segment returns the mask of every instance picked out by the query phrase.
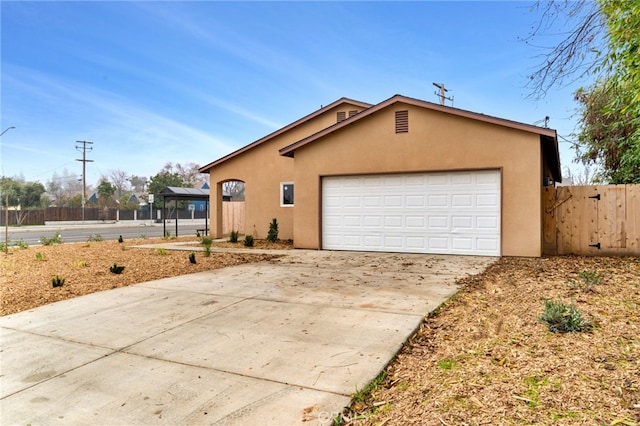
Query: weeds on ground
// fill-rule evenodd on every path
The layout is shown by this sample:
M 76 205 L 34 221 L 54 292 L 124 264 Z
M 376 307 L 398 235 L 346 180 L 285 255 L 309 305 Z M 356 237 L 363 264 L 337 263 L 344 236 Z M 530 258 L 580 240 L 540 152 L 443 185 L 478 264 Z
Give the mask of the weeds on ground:
M 590 292 L 595 291 L 595 287 L 602 283 L 603 275 L 596 272 L 597 271 L 590 270 L 586 271 L 582 271 L 577 274 L 579 279 L 578 281 L 572 279 L 568 281 L 568 285 L 573 288 L 577 289 L 584 292 Z
M 90 234 L 87 239 L 87 242 L 99 242 L 103 241 L 103 237 L 99 234 L 94 234 L 96 235 Z
M 156 254 L 161 255 L 165 255 L 167 254 L 167 250 L 164 248 L 156 248 L 155 250 Z
M 41 236 L 40 240 L 41 244 L 47 246 L 57 244 L 61 244 L 62 242 L 62 238 L 60 233 L 56 232 L 53 237 L 49 238 L 45 237 L 46 236 Z
M 230 236 L 228 241 L 231 243 L 238 243 L 239 231 L 231 231 Z
M 247 247 L 253 247 L 254 245 L 254 240 L 253 236 L 249 235 L 246 235 L 244 241 L 244 246 Z
M 38 261 L 42 261 L 46 260 L 46 259 L 44 254 L 40 252 L 36 252 L 35 255 L 35 259 Z

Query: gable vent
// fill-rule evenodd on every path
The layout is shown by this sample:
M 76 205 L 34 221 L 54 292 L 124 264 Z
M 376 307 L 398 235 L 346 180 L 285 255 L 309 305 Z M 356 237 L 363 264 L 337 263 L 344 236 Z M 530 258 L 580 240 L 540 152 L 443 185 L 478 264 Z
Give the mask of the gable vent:
M 351 110 L 350 112 L 349 110 L 348 116 L 351 117 L 357 114 L 359 112 L 356 110 Z
M 337 122 L 340 122 L 346 119 L 346 112 L 344 111 L 340 111 L 338 112 L 337 113 Z
M 407 133 L 409 125 L 408 120 L 408 110 L 404 110 L 400 111 L 395 111 L 395 133 Z

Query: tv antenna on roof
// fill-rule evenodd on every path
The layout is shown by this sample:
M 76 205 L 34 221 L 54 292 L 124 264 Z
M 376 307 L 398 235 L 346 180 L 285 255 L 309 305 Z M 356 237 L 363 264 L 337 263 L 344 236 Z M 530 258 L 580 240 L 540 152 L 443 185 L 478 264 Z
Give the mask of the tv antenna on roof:
M 445 104 L 445 100 L 451 101 L 451 106 L 453 106 L 453 102 L 454 100 L 453 96 L 449 97 L 448 98 L 445 94 L 450 90 L 446 89 L 444 83 L 439 84 L 434 82 L 433 85 L 439 89 L 439 91 L 433 93 L 440 98 L 440 105 L 444 106 Z

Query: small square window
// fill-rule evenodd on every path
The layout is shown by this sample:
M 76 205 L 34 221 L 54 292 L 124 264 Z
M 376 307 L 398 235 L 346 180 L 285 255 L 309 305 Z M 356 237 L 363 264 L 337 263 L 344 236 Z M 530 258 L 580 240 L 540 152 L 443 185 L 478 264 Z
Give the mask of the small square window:
M 284 207 L 294 206 L 294 184 L 291 182 L 285 182 L 280 184 L 280 206 Z

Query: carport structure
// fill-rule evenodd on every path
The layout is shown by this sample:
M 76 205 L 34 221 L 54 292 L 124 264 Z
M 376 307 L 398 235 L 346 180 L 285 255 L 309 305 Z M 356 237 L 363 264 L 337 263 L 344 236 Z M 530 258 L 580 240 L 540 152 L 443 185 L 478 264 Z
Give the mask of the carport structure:
M 208 231 L 209 203 L 209 190 L 205 189 L 182 187 L 165 187 L 159 194 L 163 199 L 163 235 L 166 235 L 166 217 L 165 210 L 167 201 L 205 201 L 206 210 L 205 221 L 205 227 L 203 231 L 203 235 L 207 235 Z M 178 216 L 176 213 L 175 224 L 175 236 L 178 237 Z

